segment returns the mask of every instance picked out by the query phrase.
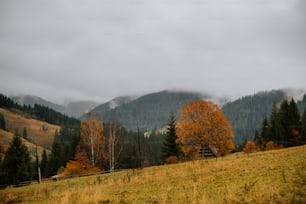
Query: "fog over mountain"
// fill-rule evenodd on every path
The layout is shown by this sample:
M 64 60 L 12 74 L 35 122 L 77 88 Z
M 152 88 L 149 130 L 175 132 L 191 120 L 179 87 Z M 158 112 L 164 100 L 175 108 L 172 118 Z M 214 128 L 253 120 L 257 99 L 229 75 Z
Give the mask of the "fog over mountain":
M 82 100 L 93 100 L 101 103 L 123 95 L 141 95 L 167 89 L 178 89 L 198 91 L 223 96 L 238 97 L 255 93 L 259 91 L 286 88 L 306 88 L 306 64 L 305 23 L 306 4 L 304 0 L 202 0 L 156 0 L 152 1 L 132 0 L 101 0 L 83 1 L 61 0 L 47 1 L 30 0 L 26 1 L 2 0 L 0 4 L 0 92 L 9 95 L 28 94 L 38 96 L 59 104 L 63 104 L 68 101 Z

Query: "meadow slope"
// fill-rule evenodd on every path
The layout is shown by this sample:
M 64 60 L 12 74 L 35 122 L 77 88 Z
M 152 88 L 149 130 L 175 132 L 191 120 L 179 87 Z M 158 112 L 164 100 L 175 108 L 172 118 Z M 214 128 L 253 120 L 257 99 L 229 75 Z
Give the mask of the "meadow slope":
M 207 160 L 200 160 L 189 162 L 170 165 L 152 167 L 139 170 L 128 170 L 110 174 L 92 176 L 39 184 L 34 184 L 30 186 L 0 190 L 0 201 L 7 203 L 21 202 L 24 203 L 306 203 L 306 145 L 298 147 L 264 152 L 253 153 L 249 156 L 242 153 L 238 153 L 222 158 Z
M 23 112 L 15 110 L 14 112 L 6 109 L 0 108 L 0 112 L 4 115 L 6 126 L 6 128 L 9 132 L 14 133 L 16 128 L 21 136 L 23 132 L 24 127 L 25 128 L 27 129 L 28 140 L 44 148 L 52 149 L 51 148 L 56 130 L 56 128 L 59 132 L 60 128 L 59 126 L 50 124 L 46 122 L 33 119 L 29 118 L 27 118 Z M 8 138 L 8 134 L 4 132 L 0 132 L 0 140 L 3 144 L 7 146 L 8 142 L 4 138 Z M 45 127 L 45 130 L 42 129 L 42 127 Z M 3 139 L 2 141 L 1 138 L 3 138 Z

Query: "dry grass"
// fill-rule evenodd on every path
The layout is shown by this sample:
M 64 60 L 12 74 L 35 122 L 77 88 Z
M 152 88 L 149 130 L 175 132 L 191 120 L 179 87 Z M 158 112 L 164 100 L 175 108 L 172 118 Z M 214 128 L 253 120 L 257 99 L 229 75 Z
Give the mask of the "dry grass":
M 0 190 L 0 201 L 7 203 L 13 202 L 32 203 L 306 203 L 306 169 L 306 146 L 300 147 L 255 153 L 248 156 L 242 153 L 234 154 L 217 160 L 197 161 L 183 163 L 163 166 L 152 167 L 141 170 L 130 170 L 109 174 L 79 178 L 55 182 L 31 185 L 26 187 Z
M 4 144 L 4 148 L 7 149 L 13 138 L 13 133 L 5 131 L 1 129 L 0 130 L 0 143 Z M 36 150 L 36 145 L 33 144 L 24 139 L 22 139 L 22 141 L 28 148 L 30 152 L 31 157 L 33 161 L 35 160 Z M 37 149 L 38 156 L 41 157 L 42 153 L 44 148 L 40 146 L 38 146 Z M 50 150 L 46 150 L 48 154 L 49 152 L 50 154 Z
M 45 122 L 33 119 L 26 118 L 22 113 L 14 112 L 4 109 L 0 109 L 0 113 L 2 113 L 3 114 L 5 119 L 6 127 L 8 131 L 14 133 L 17 128 L 21 135 L 25 126 L 27 128 L 28 138 L 31 142 L 32 141 L 45 148 L 51 148 L 53 142 L 55 130 L 60 128 L 60 127 L 56 125 L 52 125 Z M 3 132 L 0 132 L 0 142 L 1 142 L 6 145 L 11 141 L 11 138 L 8 142 L 6 139 L 2 139 L 8 137 L 8 134 Z M 42 126 L 45 126 L 49 129 L 46 131 L 42 131 Z

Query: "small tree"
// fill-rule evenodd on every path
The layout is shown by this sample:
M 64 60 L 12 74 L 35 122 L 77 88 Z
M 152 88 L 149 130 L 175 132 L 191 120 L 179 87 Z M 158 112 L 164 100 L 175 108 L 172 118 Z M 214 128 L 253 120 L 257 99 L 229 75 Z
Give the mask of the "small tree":
M 306 142 L 306 107 L 305 109 L 302 116 L 301 125 L 302 128 L 301 135 L 302 144 L 305 144 Z
M 59 168 L 64 165 L 64 154 L 63 147 L 61 143 L 61 139 L 59 134 L 57 130 L 55 132 L 54 140 L 52 146 L 51 154 L 47 164 L 47 176 L 56 175 L 58 171 Z
M 176 122 L 174 114 L 171 114 L 168 121 L 168 126 L 166 136 L 163 144 L 162 151 L 162 161 L 165 162 L 167 158 L 172 157 L 171 161 L 173 158 L 174 157 L 178 158 L 176 159 L 177 161 L 181 154 L 180 146 L 177 142 L 177 138 L 178 139 L 176 132 Z
M 0 129 L 6 130 L 5 120 L 3 115 L 0 113 Z
M 41 158 L 42 158 L 40 164 L 41 173 L 43 177 L 46 177 L 47 175 L 47 164 L 48 160 L 46 151 L 44 148 Z
M 268 141 L 270 142 L 267 142 L 265 150 L 267 151 L 272 150 L 284 148 L 282 147 L 284 146 L 280 146 L 272 141 Z
M 27 139 L 28 135 L 26 126 L 25 128 L 24 126 L 23 133 L 23 138 L 26 139 Z
M 124 134 L 123 127 L 117 122 L 114 121 L 109 124 L 108 125 L 106 129 L 108 133 L 108 149 L 109 167 L 111 172 L 113 172 L 115 169 L 117 165 L 117 162 L 121 153 L 123 149 L 123 143 L 122 145 Z
M 32 176 L 31 160 L 30 155 L 30 154 L 27 147 L 22 143 L 21 137 L 17 134 L 15 134 L 11 143 L 5 155 L 3 165 L 3 169 L 7 175 L 7 184 L 17 184 L 20 182 L 24 181 L 31 180 Z
M 256 146 L 254 142 L 252 141 L 247 141 L 243 150 L 243 152 L 248 154 L 256 152 Z

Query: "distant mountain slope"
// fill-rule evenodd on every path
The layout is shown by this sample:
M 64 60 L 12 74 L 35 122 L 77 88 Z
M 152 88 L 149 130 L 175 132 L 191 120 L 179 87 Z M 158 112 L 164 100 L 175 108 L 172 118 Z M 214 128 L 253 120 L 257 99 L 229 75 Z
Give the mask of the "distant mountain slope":
M 102 113 L 103 121 L 108 122 L 114 120 L 118 121 L 125 127 L 130 130 L 136 130 L 137 126 L 141 131 L 154 130 L 154 129 L 164 127 L 167 123 L 168 118 L 171 112 L 175 113 L 177 117 L 179 117 L 180 111 L 185 104 L 203 99 L 210 99 L 210 96 L 197 93 L 180 91 L 160 91 L 162 92 L 153 93 L 142 96 L 134 100 L 130 98 L 126 97 L 120 98 L 115 99 L 110 102 L 103 104 L 92 110 L 94 112 L 98 113 Z M 111 106 L 114 101 L 116 105 Z
M 69 116 L 77 118 L 81 117 L 84 113 L 86 113 L 92 109 L 92 108 L 96 107 L 99 103 L 91 101 L 74 101 L 69 103 L 65 106 L 64 113 Z
M 253 140 L 256 129 L 257 131 L 261 126 L 262 122 L 264 118 L 270 115 L 273 106 L 281 101 L 285 96 L 285 92 L 281 90 L 276 91 L 262 92 L 251 96 L 247 96 L 226 104 L 222 107 L 222 111 L 225 116 L 230 120 L 235 136 L 234 140 L 235 144 L 240 144 L 247 140 Z
M 65 111 L 65 107 L 51 102 L 44 99 L 40 97 L 29 95 L 21 95 L 17 96 L 14 96 L 10 97 L 11 99 L 21 105 L 28 105 L 33 106 L 36 104 L 43 105 L 62 113 Z
M 33 106 L 36 104 L 42 105 L 50 108 L 61 113 L 68 115 L 68 116 L 78 118 L 82 116 L 82 115 L 98 105 L 98 103 L 97 102 L 89 101 L 75 101 L 71 102 L 64 106 L 65 105 L 59 105 L 44 99 L 40 97 L 28 95 L 21 95 L 19 96 L 14 96 L 10 98 L 14 100 L 14 101 L 21 105 L 28 105 Z
M 128 103 L 136 99 L 136 97 L 122 96 L 121 97 L 117 97 L 113 99 L 112 100 L 102 104 L 98 106 L 91 110 L 93 112 L 103 113 L 109 111 L 127 103 Z
M 260 130 L 262 123 L 265 117 L 269 117 L 273 106 L 279 104 L 282 100 L 286 98 L 290 98 L 294 97 L 296 100 L 301 99 L 301 92 L 299 97 L 296 96 L 292 90 L 272 90 L 274 91 L 262 92 L 258 93 L 252 96 L 246 96 L 232 102 L 227 103 L 222 107 L 222 111 L 225 116 L 230 120 L 235 136 L 234 141 L 236 145 L 242 143 L 246 140 L 254 140 L 254 135 L 256 130 Z M 305 109 L 306 103 L 306 97 L 304 96 L 304 101 L 298 101 L 298 105 L 301 113 Z
M 297 104 L 299 109 L 300 115 L 302 116 L 306 108 L 306 93 L 303 98 L 304 99 L 300 101 L 299 100 Z

